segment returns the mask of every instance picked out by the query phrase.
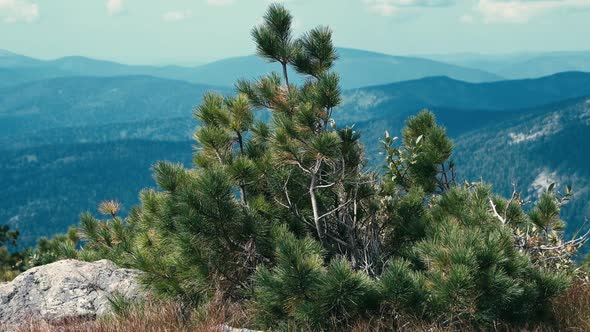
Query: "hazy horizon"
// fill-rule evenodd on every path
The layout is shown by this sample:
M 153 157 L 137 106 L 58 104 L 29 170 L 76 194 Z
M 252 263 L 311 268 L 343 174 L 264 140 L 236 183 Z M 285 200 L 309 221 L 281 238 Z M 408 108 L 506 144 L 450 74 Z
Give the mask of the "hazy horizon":
M 254 54 L 254 46 L 250 37 L 250 29 L 259 22 L 270 0 L 153 0 L 148 3 L 137 0 L 0 0 L 0 49 L 41 59 L 53 59 L 65 56 L 80 56 L 132 64 L 200 64 L 230 57 Z M 333 27 L 335 43 L 340 46 L 402 56 L 424 56 L 475 53 L 492 56 L 528 53 L 588 51 L 588 46 L 579 40 L 579 36 L 590 31 L 590 1 L 586 0 L 327 0 L 320 1 L 301 0 L 281 0 L 295 14 L 294 28 L 296 35 L 320 24 Z
M 555 55 L 577 53 L 590 53 L 590 49 L 572 50 L 551 50 L 539 52 L 526 52 L 526 51 L 506 53 L 461 52 L 421 54 L 393 54 L 375 50 L 363 49 L 352 47 L 347 47 L 335 46 L 341 49 L 353 49 L 375 53 L 381 53 L 386 55 L 432 59 L 443 62 L 446 57 L 455 57 L 458 59 L 462 57 L 471 57 L 475 58 L 479 57 L 484 60 L 493 59 L 525 57 L 527 56 L 531 57 L 543 55 Z M 255 56 L 255 52 L 232 55 L 224 57 L 207 59 L 197 59 L 185 58 L 156 60 L 147 62 L 122 61 L 115 58 L 104 58 L 81 54 L 65 54 L 55 57 L 39 57 L 21 53 L 0 47 L 0 56 L 2 56 L 2 51 L 11 53 L 16 55 L 29 57 L 40 60 L 49 61 L 70 57 L 81 57 L 101 61 L 105 61 L 114 62 L 126 65 L 166 66 L 199 66 L 227 59 L 251 56 Z

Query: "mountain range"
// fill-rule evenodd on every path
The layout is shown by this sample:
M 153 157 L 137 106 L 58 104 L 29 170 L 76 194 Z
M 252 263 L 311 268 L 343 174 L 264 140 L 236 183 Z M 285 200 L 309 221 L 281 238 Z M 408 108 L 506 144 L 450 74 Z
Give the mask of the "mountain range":
M 63 136 L 72 131 L 88 131 L 87 126 L 93 132 L 80 135 L 78 142 L 82 143 L 92 141 L 94 136 L 104 137 L 105 130 L 111 133 L 105 136 L 117 139 L 133 137 L 140 139 L 154 139 L 157 131 L 162 139 L 190 139 L 185 123 L 191 123 L 192 110 L 200 101 L 203 94 L 208 91 L 230 94 L 231 89 L 144 76 L 123 76 L 119 77 L 68 77 L 42 80 L 0 89 L 0 141 L 7 147 L 12 145 L 25 146 L 53 143 L 49 140 L 60 135 L 50 134 L 58 129 Z M 486 83 L 469 83 L 444 77 L 434 77 L 344 91 L 342 108 L 335 113 L 336 120 L 342 124 L 370 122 L 377 118 L 384 127 L 378 132 L 382 133 L 388 128 L 398 128 L 408 114 L 424 108 L 434 109 L 444 117 L 460 114 L 464 121 L 448 121 L 450 130 L 467 122 L 471 126 L 509 116 L 518 110 L 536 107 L 567 99 L 590 95 L 590 73 L 568 72 L 537 79 L 517 80 Z M 183 129 L 163 132 L 160 126 L 176 126 Z M 140 128 L 132 123 L 141 123 Z
M 144 75 L 202 84 L 231 87 L 238 78 L 252 79 L 280 69 L 276 64 L 271 64 L 254 55 L 230 58 L 195 67 L 171 66 L 149 66 L 129 65 L 77 56 L 66 57 L 54 60 L 39 60 L 5 51 L 0 53 L 0 87 L 14 85 L 34 80 L 70 76 L 117 76 Z M 335 68 L 342 76 L 342 87 L 351 88 L 395 82 L 432 76 L 442 75 L 461 80 L 476 82 L 500 80 L 501 77 L 484 71 L 416 57 L 403 57 L 353 49 L 338 48 L 339 60 Z M 302 78 L 298 79 L 293 82 L 301 82 Z M 291 76 L 296 77 L 292 71 Z
M 590 51 L 571 51 L 567 52 L 556 52 L 511 54 L 487 55 L 470 53 L 456 54 L 423 56 L 427 58 L 469 68 L 476 68 L 509 79 L 536 78 L 566 71 L 590 71 Z
M 178 67 L 131 66 L 79 57 L 45 61 L 0 51 L 0 207 L 0 224 L 7 223 L 21 231 L 25 245 L 31 245 L 40 237 L 62 232 L 70 225 L 76 223 L 79 213 L 86 210 L 95 211 L 98 203 L 106 199 L 120 199 L 126 212 L 135 204 L 140 188 L 154 187 L 149 168 L 158 160 L 165 159 L 191 166 L 193 143 L 191 136 L 198 123 L 192 117 L 192 111 L 207 90 L 231 95 L 231 84 L 238 77 L 257 77 L 277 67 L 251 57 L 233 58 L 194 68 Z M 336 68 L 343 77 L 343 105 L 333 114 L 338 126 L 353 125 L 362 135 L 371 167 L 379 167 L 378 142 L 386 130 L 398 136 L 405 119 L 423 108 L 431 109 L 456 143 L 455 158 L 460 178 L 475 181 L 483 177 L 505 195 L 511 194 L 513 181 L 530 198 L 551 183 L 573 184 L 575 195 L 563 216 L 571 222 L 570 232 L 576 229 L 590 213 L 590 176 L 588 170 L 590 95 L 590 72 L 564 72 L 534 79 L 501 80 L 501 75 L 419 58 L 398 57 L 350 49 L 339 49 L 341 63 Z M 294 82 L 304 80 L 292 73 Z

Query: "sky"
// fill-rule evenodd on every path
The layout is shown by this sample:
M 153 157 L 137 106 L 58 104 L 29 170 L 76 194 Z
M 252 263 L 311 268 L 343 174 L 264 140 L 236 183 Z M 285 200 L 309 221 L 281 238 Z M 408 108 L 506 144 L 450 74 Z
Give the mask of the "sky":
M 250 36 L 250 29 L 259 22 L 271 0 L 0 0 L 0 49 L 39 58 L 50 59 L 71 55 L 79 55 L 128 63 L 155 64 L 195 64 L 233 56 L 246 55 L 254 52 L 254 46 Z M 334 31 L 334 41 L 337 46 L 363 49 L 398 55 L 415 55 L 461 53 L 468 52 L 484 54 L 590 50 L 590 0 L 281 0 L 294 16 L 294 28 L 297 35 L 320 24 L 330 26 Z

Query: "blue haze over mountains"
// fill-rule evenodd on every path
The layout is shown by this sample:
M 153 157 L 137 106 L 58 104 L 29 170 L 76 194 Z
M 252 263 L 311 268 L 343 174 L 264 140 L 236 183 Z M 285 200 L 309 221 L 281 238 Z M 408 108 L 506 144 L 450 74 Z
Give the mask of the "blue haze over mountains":
M 0 224 L 8 223 L 22 232 L 25 245 L 31 245 L 40 237 L 65 231 L 69 225 L 77 223 L 79 213 L 86 210 L 95 212 L 98 202 L 107 199 L 120 199 L 127 211 L 136 203 L 139 189 L 154 186 L 149 169 L 157 160 L 165 159 L 191 166 L 193 144 L 191 136 L 198 123 L 192 117 L 192 111 L 207 90 L 229 95 L 237 78 L 253 78 L 280 68 L 253 56 L 231 58 L 196 67 L 167 66 L 163 67 L 126 65 L 80 57 L 70 57 L 46 61 L 0 51 Z M 487 178 L 505 195 L 511 191 L 513 181 L 528 196 L 533 197 L 553 180 L 560 185 L 572 184 L 576 195 L 563 214 L 573 232 L 590 214 L 590 155 L 590 52 L 553 53 L 505 56 L 455 55 L 418 57 L 399 57 L 359 50 L 340 48 L 337 70 L 342 75 L 343 105 L 335 114 L 337 125 L 353 125 L 362 133 L 371 167 L 379 166 L 378 142 L 385 130 L 397 135 L 406 118 L 423 108 L 431 108 L 456 142 L 455 155 L 459 176 L 474 181 Z
M 217 61 L 197 67 L 167 66 L 144 66 L 128 65 L 76 56 L 66 57 L 54 60 L 42 61 L 0 50 L 0 67 L 4 78 L 0 86 L 7 86 L 39 79 L 69 76 L 108 76 L 145 75 L 209 85 L 232 86 L 238 78 L 257 77 L 277 69 L 273 65 L 254 55 L 230 58 Z M 500 76 L 477 69 L 463 67 L 422 58 L 401 57 L 353 49 L 338 48 L 340 58 L 336 65 L 336 69 L 342 76 L 342 85 L 345 89 L 407 80 L 442 75 L 461 80 L 477 82 L 500 80 Z

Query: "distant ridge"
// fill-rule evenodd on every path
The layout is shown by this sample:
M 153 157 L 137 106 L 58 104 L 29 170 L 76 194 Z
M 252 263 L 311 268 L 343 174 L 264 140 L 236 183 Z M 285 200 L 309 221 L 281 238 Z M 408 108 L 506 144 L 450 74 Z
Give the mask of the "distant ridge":
M 590 73 L 582 72 L 565 72 L 534 79 L 507 80 L 494 82 L 472 83 L 453 79 L 448 77 L 440 76 L 394 83 L 351 90 L 350 95 L 358 95 L 366 99 L 369 95 L 374 100 L 380 101 L 378 106 L 385 110 L 407 110 L 412 108 L 445 107 L 467 110 L 482 110 L 511 111 L 543 105 L 563 100 L 590 95 Z
M 7 52 L 5 57 L 0 58 L 0 69 L 9 69 L 13 72 L 0 72 L 2 80 L 0 87 L 38 79 L 68 76 L 110 76 L 147 75 L 162 78 L 179 80 L 195 83 L 231 87 L 237 78 L 248 78 L 252 79 L 277 70 L 276 65 L 267 62 L 254 55 L 228 58 L 195 67 L 126 65 L 111 61 L 98 60 L 80 56 L 70 56 L 52 60 L 39 60 Z M 338 48 L 340 59 L 335 69 L 342 77 L 342 87 L 347 88 L 356 88 L 368 85 L 375 85 L 433 76 L 444 75 L 457 79 L 473 82 L 479 82 L 501 80 L 500 76 L 483 71 L 426 59 L 411 57 L 402 57 L 367 51 L 345 48 Z M 32 68 L 39 69 L 41 75 L 19 75 L 19 70 L 28 70 Z M 300 76 L 291 73 L 294 82 L 303 80 Z
M 570 71 L 579 71 L 590 72 L 590 50 L 585 51 L 561 51 L 538 53 L 528 53 L 506 54 L 491 55 L 471 53 L 465 53 L 441 55 L 426 55 L 425 57 L 431 59 L 471 68 L 475 68 L 487 71 L 510 79 L 533 78 L 541 77 L 561 72 Z
M 0 88 L 0 136 L 24 135 L 40 130 L 68 127 L 83 127 L 126 122 L 163 119 L 184 116 L 190 119 L 192 110 L 200 101 L 205 92 L 210 91 L 228 92 L 226 89 L 174 80 L 170 80 L 149 76 L 136 76 L 106 77 L 64 77 L 24 83 L 19 86 Z
M 499 76 L 475 69 L 470 69 L 458 66 L 421 58 L 396 56 L 362 50 L 346 48 L 338 48 L 339 59 L 334 70 L 340 74 L 343 88 L 347 89 L 422 78 L 432 76 L 445 75 L 456 79 L 474 82 L 496 81 L 503 78 Z M 238 78 L 254 78 L 278 69 L 275 64 L 270 64 L 253 55 L 224 59 L 195 68 L 196 77 L 210 77 L 210 83 L 217 85 L 230 86 Z M 291 72 L 291 77 L 302 79 Z
M 0 57 L 7 56 L 11 56 L 15 55 L 15 54 L 11 52 L 6 50 L 0 49 Z
M 145 76 L 134 75 L 113 77 L 63 77 L 25 83 L 12 87 L 0 88 L 0 143 L 6 147 L 38 145 L 44 142 L 66 142 L 65 137 L 98 137 L 98 141 L 131 137 L 151 139 L 156 138 L 178 140 L 190 139 L 190 133 L 195 123 L 192 117 L 192 111 L 206 91 L 216 91 L 226 94 L 233 93 L 232 89 Z M 372 129 L 364 136 L 369 137 L 375 132 L 380 135 L 386 128 L 397 129 L 409 114 L 424 108 L 430 108 L 448 120 L 442 121 L 455 133 L 476 124 L 483 124 L 532 108 L 561 101 L 590 95 L 590 73 L 568 72 L 537 79 L 514 80 L 485 83 L 470 83 L 440 76 L 343 91 L 343 104 L 334 112 L 335 119 L 340 125 L 357 123 Z M 84 136 L 77 128 L 97 128 L 96 132 L 84 129 Z M 61 134 L 60 128 L 71 128 Z

